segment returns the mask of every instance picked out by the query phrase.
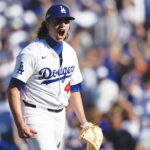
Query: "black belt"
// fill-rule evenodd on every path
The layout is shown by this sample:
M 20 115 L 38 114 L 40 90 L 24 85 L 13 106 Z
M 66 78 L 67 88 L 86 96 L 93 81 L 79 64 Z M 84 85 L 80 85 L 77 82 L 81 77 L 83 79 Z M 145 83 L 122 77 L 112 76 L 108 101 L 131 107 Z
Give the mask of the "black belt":
M 57 112 L 55 113 L 60 112 L 64 109 L 63 108 L 61 109 L 51 109 L 47 108 L 45 109 L 52 112 Z M 36 108 L 36 105 L 32 104 L 29 103 L 23 100 L 23 101 L 25 105 L 26 106 L 34 108 Z

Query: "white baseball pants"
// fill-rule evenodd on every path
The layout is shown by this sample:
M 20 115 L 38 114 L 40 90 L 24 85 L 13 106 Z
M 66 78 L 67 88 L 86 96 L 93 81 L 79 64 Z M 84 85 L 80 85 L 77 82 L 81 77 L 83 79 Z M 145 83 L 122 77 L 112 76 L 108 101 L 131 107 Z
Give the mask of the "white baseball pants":
M 25 123 L 31 127 L 31 128 L 39 133 L 35 134 L 34 134 L 32 138 L 27 139 L 27 141 L 31 149 L 32 150 L 58 150 L 63 136 L 65 125 L 66 118 L 65 120 L 66 113 L 64 108 L 61 112 L 54 113 L 56 112 L 52 112 L 39 108 L 35 108 L 24 106 L 23 107 L 23 114 Z

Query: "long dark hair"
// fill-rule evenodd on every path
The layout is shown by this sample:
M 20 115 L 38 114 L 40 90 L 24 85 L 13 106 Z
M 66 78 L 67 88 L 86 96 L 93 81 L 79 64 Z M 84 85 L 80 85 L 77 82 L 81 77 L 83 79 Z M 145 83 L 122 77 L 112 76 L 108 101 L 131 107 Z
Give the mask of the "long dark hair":
M 37 36 L 39 39 L 45 39 L 48 33 L 48 30 L 46 26 L 46 21 L 43 21 L 40 28 L 39 28 Z

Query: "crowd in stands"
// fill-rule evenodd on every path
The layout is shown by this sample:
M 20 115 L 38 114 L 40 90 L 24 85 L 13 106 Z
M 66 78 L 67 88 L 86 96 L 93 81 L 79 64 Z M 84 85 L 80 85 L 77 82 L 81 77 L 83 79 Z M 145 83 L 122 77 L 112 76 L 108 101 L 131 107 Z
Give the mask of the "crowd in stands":
M 50 0 L 0 0 L 0 150 L 29 150 L 25 140 L 19 138 L 14 123 L 8 104 L 7 88 L 15 65 L 16 58 L 20 51 L 36 37 L 39 28 L 47 10 L 52 3 L 61 2 L 66 3 L 71 10 L 72 15 L 76 18 L 74 22 L 71 22 L 71 27 L 67 41 L 75 49 L 79 59 L 79 63 L 84 80 L 82 84 L 82 97 L 86 115 L 89 121 L 99 125 L 102 129 L 104 134 L 103 144 L 101 150 L 150 150 L 150 64 L 150 0 Z M 80 133 L 80 124 L 70 106 L 67 107 L 67 121 L 64 139 L 60 150 L 82 150 L 86 146 L 83 142 L 83 148 L 80 148 L 78 137 Z

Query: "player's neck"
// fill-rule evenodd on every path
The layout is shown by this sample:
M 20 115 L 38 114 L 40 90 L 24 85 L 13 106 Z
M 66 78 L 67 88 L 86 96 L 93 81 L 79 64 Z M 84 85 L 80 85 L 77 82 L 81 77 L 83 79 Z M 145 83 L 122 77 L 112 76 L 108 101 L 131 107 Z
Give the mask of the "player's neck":
M 58 55 L 60 56 L 60 55 L 62 51 L 62 42 L 57 42 L 48 35 L 46 38 L 46 40 L 49 46 L 53 48 Z
M 51 47 L 54 47 L 58 42 L 54 40 L 51 36 L 47 35 L 46 40 Z

